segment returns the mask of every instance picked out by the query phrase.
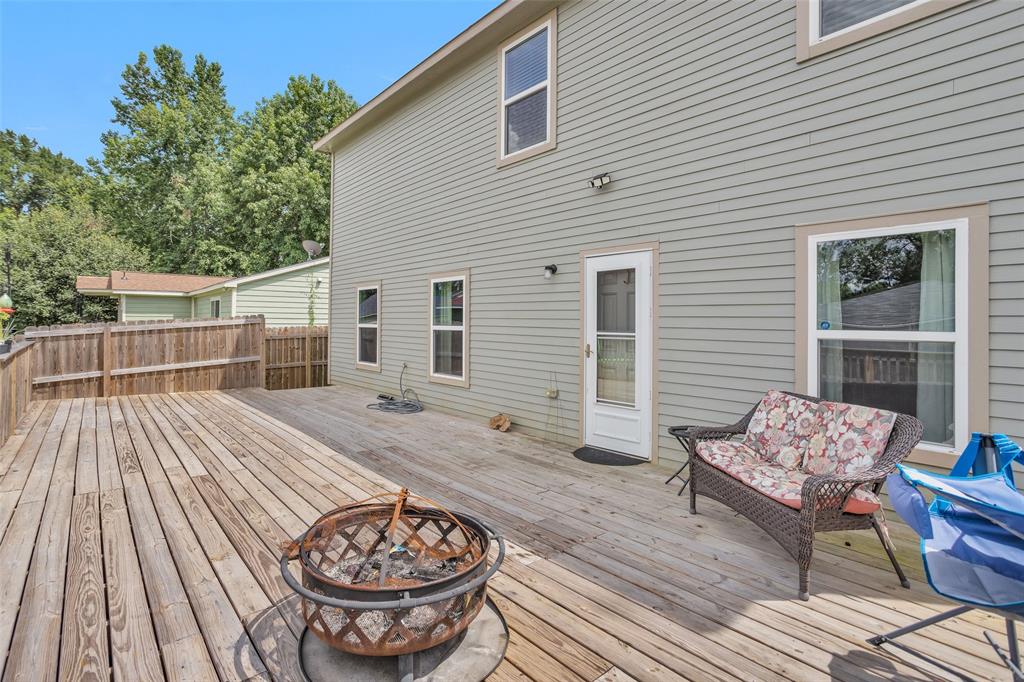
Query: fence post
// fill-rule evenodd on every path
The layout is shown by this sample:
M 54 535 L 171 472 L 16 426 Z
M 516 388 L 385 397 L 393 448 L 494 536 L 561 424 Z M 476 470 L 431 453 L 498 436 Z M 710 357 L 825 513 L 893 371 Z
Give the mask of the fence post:
M 111 381 L 112 359 L 112 343 L 110 325 L 104 325 L 102 336 L 102 348 L 101 352 L 102 358 L 102 371 L 101 394 L 104 398 L 110 396 L 112 392 Z
M 265 319 L 263 315 L 259 315 L 258 320 L 259 325 L 257 330 L 258 348 L 258 353 L 260 360 L 258 366 L 258 373 L 259 373 L 257 386 L 261 388 L 266 388 L 266 356 L 267 352 L 265 328 Z
M 305 383 L 304 387 L 308 388 L 312 386 L 312 333 L 313 327 L 308 325 L 306 326 L 305 347 Z

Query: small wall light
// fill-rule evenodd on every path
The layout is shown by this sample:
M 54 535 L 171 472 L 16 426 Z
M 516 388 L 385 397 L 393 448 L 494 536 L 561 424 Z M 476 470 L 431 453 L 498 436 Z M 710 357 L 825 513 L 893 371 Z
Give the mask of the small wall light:
M 548 265 L 544 266 L 544 279 L 550 279 L 557 271 L 557 265 L 551 264 L 553 265 Z
M 611 182 L 611 177 L 609 173 L 602 173 L 590 179 L 588 182 L 588 187 L 599 189 Z

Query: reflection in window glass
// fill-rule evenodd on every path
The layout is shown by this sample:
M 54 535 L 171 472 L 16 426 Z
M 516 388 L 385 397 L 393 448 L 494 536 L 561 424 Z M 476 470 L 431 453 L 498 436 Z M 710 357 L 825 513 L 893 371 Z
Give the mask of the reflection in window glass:
M 369 364 L 377 364 L 377 338 L 378 330 L 375 328 L 358 328 L 358 361 Z
M 447 330 L 434 330 L 433 335 L 433 355 L 434 373 L 439 374 L 458 377 L 463 376 L 463 331 Z
M 547 79 L 547 29 L 545 28 L 509 50 L 505 54 L 505 72 L 504 97 L 508 99 L 542 82 Z
M 377 289 L 361 289 L 358 293 L 358 302 L 359 314 L 358 321 L 361 323 L 376 323 L 377 317 Z
M 635 299 L 636 294 L 635 269 L 624 269 L 620 270 L 604 271 L 597 273 L 597 332 L 635 332 L 636 326 Z
M 955 229 L 823 242 L 818 245 L 817 256 L 818 291 L 817 298 L 817 324 L 820 329 L 955 331 Z
M 461 279 L 435 282 L 433 286 L 433 324 L 438 325 L 452 325 L 461 326 L 463 322 L 463 295 L 464 283 Z
M 916 1 L 917 0 L 819 0 L 820 22 L 820 36 L 824 37 L 841 30 L 868 20 L 880 15 Z
M 506 106 L 506 153 L 510 154 L 530 147 L 545 141 L 547 134 L 547 89 L 542 89 L 534 93 Z
M 631 406 L 635 405 L 635 338 L 611 337 L 597 337 L 597 399 L 601 402 L 609 402 Z
M 934 443 L 954 445 L 954 342 L 909 342 L 822 340 L 819 344 L 820 394 L 823 399 L 870 406 L 916 416 L 923 422 L 925 430 L 923 440 Z

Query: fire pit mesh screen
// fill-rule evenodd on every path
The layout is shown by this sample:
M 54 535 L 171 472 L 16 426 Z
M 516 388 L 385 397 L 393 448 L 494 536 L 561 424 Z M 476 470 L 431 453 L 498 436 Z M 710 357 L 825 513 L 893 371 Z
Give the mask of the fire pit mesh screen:
M 468 517 L 460 517 L 423 498 L 411 497 L 405 489 L 398 493 L 387 494 L 338 509 L 324 516 L 290 547 L 289 557 L 301 559 L 304 587 L 316 595 L 343 600 L 352 608 L 327 604 L 303 594 L 303 616 L 311 631 L 327 644 L 347 652 L 370 655 L 401 655 L 434 646 L 462 632 L 482 609 L 486 599 L 486 581 L 472 588 L 467 583 L 484 571 L 490 539 L 486 530 Z M 382 608 L 376 605 L 399 599 L 414 602 L 397 608 Z M 468 589 L 451 591 L 464 583 Z

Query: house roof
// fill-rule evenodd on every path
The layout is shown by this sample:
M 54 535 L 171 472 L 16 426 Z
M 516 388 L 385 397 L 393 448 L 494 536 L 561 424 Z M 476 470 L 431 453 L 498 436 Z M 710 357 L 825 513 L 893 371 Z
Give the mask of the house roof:
M 192 275 L 122 271 L 112 271 L 109 276 L 79 276 L 76 280 L 76 288 L 80 291 L 120 293 L 129 292 L 152 293 L 177 293 L 184 294 L 193 290 L 224 282 L 232 278 Z
M 559 4 L 558 0 L 507 0 L 470 26 L 364 105 L 314 144 L 314 150 L 328 153 L 333 152 L 340 143 L 353 137 L 433 85 L 480 53 L 496 47 L 502 41 Z
M 300 270 L 329 262 L 329 257 L 325 257 L 237 278 L 180 274 L 115 271 L 108 276 L 77 276 L 76 281 L 76 288 L 79 292 L 93 294 L 109 294 L 130 293 L 164 295 L 195 295 Z
M 329 255 L 318 259 L 312 259 L 295 264 L 274 269 L 250 275 L 244 276 L 213 284 L 197 289 L 191 291 L 190 294 L 199 294 L 225 287 L 231 287 L 276 276 L 287 273 L 325 264 L 329 262 Z

